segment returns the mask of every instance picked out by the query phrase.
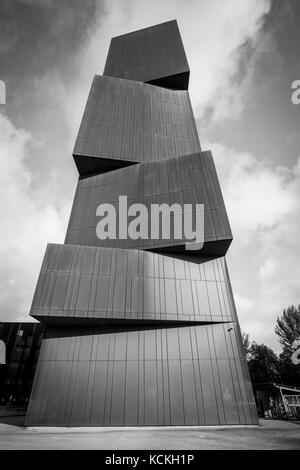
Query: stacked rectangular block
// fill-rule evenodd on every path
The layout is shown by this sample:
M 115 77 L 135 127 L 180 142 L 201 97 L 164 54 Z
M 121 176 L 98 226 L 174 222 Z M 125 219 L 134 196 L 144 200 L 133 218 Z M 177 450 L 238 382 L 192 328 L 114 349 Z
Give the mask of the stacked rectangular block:
M 201 151 L 188 92 L 189 70 L 176 20 L 112 39 L 103 77 L 95 75 L 73 153 L 80 174 L 64 245 L 48 245 L 31 308 L 31 315 L 45 324 L 46 329 L 26 420 L 27 425 L 103 426 L 256 424 L 257 416 L 225 259 L 232 236 L 211 153 Z M 198 252 L 185 252 L 185 239 L 176 241 L 171 233 L 169 240 L 100 240 L 96 235 L 96 208 L 101 202 L 117 204 L 119 195 L 127 196 L 128 204 L 143 203 L 148 207 L 154 203 L 205 204 L 205 237 L 203 249 Z

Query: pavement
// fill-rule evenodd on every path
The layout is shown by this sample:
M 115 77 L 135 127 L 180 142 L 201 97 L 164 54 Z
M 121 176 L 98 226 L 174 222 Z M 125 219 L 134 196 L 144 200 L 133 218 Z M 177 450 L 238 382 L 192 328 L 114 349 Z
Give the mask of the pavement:
M 23 427 L 23 417 L 0 418 L 0 450 L 44 450 L 85 450 L 95 449 L 116 450 L 176 450 L 180 449 L 199 450 L 223 450 L 232 449 L 241 450 L 246 449 L 285 450 L 300 449 L 300 421 L 294 422 L 261 419 L 259 426 L 232 426 L 210 427 L 196 427 L 114 428 L 61 428 L 33 427 L 27 428 Z

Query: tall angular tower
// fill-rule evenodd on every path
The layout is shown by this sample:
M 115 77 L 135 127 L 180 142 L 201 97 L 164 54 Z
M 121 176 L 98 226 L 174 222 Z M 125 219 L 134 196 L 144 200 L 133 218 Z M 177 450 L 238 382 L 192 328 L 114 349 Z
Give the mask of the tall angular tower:
M 176 21 L 171 21 L 112 39 L 103 76 L 95 76 L 93 81 L 73 154 L 79 173 L 79 178 L 64 245 L 48 244 L 35 293 L 30 314 L 46 325 L 46 329 L 26 419 L 26 425 L 97 426 L 197 425 L 257 424 L 257 415 L 227 269 L 224 257 L 233 239 L 211 153 L 201 151 L 188 92 L 189 68 Z M 177 240 L 172 231 L 168 239 L 129 239 L 123 238 L 100 240 L 97 236 L 97 208 L 100 203 L 116 204 L 120 195 L 127 196 L 129 204 L 142 203 L 147 207 L 154 203 L 204 204 L 204 245 L 200 251 L 185 251 L 185 239 Z M 127 214 L 120 214 L 118 228 L 126 228 Z

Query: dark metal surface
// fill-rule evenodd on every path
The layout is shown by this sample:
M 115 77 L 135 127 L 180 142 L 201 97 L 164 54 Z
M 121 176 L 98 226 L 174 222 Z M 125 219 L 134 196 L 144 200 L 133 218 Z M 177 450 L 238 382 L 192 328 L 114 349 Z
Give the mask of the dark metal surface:
M 201 151 L 188 92 L 181 89 L 187 87 L 189 71 L 176 22 L 171 22 L 113 39 L 106 64 L 104 77 L 95 76 L 74 150 L 74 157 L 80 176 L 64 245 L 48 245 L 30 313 L 47 325 L 45 335 L 26 420 L 26 425 L 88 426 L 257 424 L 257 414 L 224 255 L 233 240 L 211 153 Z M 99 240 L 96 236 L 96 207 L 102 203 L 116 202 L 120 195 L 126 195 L 129 203 L 158 203 L 205 204 L 205 247 L 199 252 L 184 251 L 183 241 L 167 240 Z
M 185 237 L 181 240 L 174 239 L 174 232 L 170 229 L 170 239 L 131 239 L 101 240 L 97 237 L 96 228 L 99 218 L 96 214 L 96 209 L 100 203 L 112 203 L 118 212 L 118 200 L 120 195 L 127 196 L 128 206 L 135 203 L 143 203 L 147 208 L 149 215 L 151 211 L 151 204 L 157 204 L 168 203 L 170 206 L 175 203 L 184 204 L 192 204 L 194 214 L 196 204 L 204 204 L 204 232 L 206 245 L 201 251 L 201 255 L 214 254 L 214 243 L 219 247 L 218 255 L 225 255 L 232 238 L 231 231 L 217 175 L 212 156 L 210 152 L 202 152 L 197 154 L 187 155 L 181 157 L 140 164 L 88 178 L 79 179 L 65 241 L 68 244 L 147 249 L 160 249 L 168 247 L 178 248 L 187 241 Z M 117 234 L 122 221 L 118 220 Z M 151 220 L 149 216 L 148 223 L 149 228 Z M 197 254 L 197 251 L 189 253 Z M 227 242 L 222 245 L 220 242 Z
M 104 75 L 151 83 L 163 87 L 179 89 L 188 89 L 189 77 L 189 67 L 176 20 L 171 21 L 120 36 L 112 38 L 105 66 Z
M 49 320 L 59 323 L 66 317 L 69 323 L 73 320 L 91 320 L 95 323 L 113 320 L 138 320 L 194 322 L 217 322 L 237 320 L 225 259 L 221 258 L 210 260 L 200 257 L 193 263 L 170 256 L 165 256 L 144 251 L 50 244 L 47 248 L 32 305 L 30 314 L 36 318 L 45 322 Z
M 43 342 L 37 373 L 27 417 L 27 424 L 35 425 L 88 426 L 123 426 L 256 424 L 256 412 L 246 362 L 243 354 L 238 325 L 234 322 L 232 331 L 228 332 L 228 325 L 218 324 L 208 326 L 144 328 L 124 327 L 113 328 L 103 327 L 62 327 L 48 328 L 47 337 Z
M 134 163 L 165 159 L 201 151 L 192 109 L 187 91 L 168 90 L 155 86 L 127 80 L 96 75 L 93 81 L 74 149 L 73 154 L 80 175 L 88 175 L 114 169 Z

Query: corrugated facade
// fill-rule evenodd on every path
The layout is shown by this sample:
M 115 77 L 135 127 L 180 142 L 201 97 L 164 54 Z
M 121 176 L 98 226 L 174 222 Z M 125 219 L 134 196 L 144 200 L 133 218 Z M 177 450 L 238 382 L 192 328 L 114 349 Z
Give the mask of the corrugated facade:
M 70 244 L 127 248 L 152 249 L 167 247 L 177 250 L 187 241 L 184 236 L 179 240 L 174 239 L 174 234 L 170 229 L 170 237 L 165 239 L 132 239 L 102 240 L 97 237 L 96 228 L 99 218 L 95 213 L 100 201 L 114 204 L 118 209 L 118 200 L 120 195 L 127 196 L 127 206 L 137 203 L 143 203 L 149 212 L 152 204 L 191 204 L 194 213 L 196 205 L 200 200 L 204 205 L 205 216 L 204 223 L 204 237 L 205 245 L 200 254 L 214 254 L 218 248 L 218 255 L 225 255 L 232 238 L 231 231 L 221 191 L 212 156 L 210 152 L 200 152 L 200 153 L 140 164 L 79 180 L 74 200 L 66 236 L 65 243 Z M 126 225 L 127 221 L 125 217 L 117 219 L 117 232 L 119 232 L 120 224 Z
M 155 85 L 178 90 L 181 89 L 188 89 L 189 77 L 189 68 L 177 22 L 175 20 L 156 25 L 148 28 L 112 38 L 104 70 L 104 75 L 155 84 Z
M 197 322 L 217 322 L 237 320 L 225 259 L 219 258 L 212 260 L 201 258 L 194 263 L 173 257 L 145 251 L 87 247 L 72 245 L 48 245 L 38 282 L 30 314 L 41 321 L 60 324 L 64 320 L 68 323 L 89 320 L 96 324 L 106 323 L 112 320 L 134 321 L 134 320 L 158 322 L 164 321 Z
M 74 159 L 79 172 L 79 179 L 64 245 L 48 245 L 38 281 L 30 314 L 45 324 L 46 329 L 26 420 L 28 425 L 97 426 L 257 424 L 257 415 L 225 258 L 232 236 L 211 152 L 202 152 L 187 89 L 189 70 L 177 24 L 173 21 L 112 39 L 103 77 L 95 76 L 74 149 Z M 176 240 L 172 233 L 168 239 L 99 239 L 96 233 L 98 205 L 104 203 L 117 205 L 119 196 L 126 196 L 129 204 L 143 203 L 148 210 L 152 204 L 204 204 L 204 245 L 201 250 L 185 251 L 186 239 Z M 125 223 L 122 213 L 119 224 Z
M 27 423 L 38 425 L 86 426 L 204 425 L 226 424 L 231 425 L 256 423 L 256 408 L 252 404 L 253 396 L 246 363 L 243 358 L 243 353 L 238 324 L 234 323 L 177 327 L 164 324 L 158 327 L 149 326 L 85 327 L 47 327 L 47 336 L 43 341 L 35 382 L 28 410 Z
M 118 168 L 139 162 L 145 162 L 170 158 L 197 152 L 201 150 L 188 92 L 171 90 L 135 81 L 96 75 L 93 81 L 73 152 L 78 171 L 82 175 Z

